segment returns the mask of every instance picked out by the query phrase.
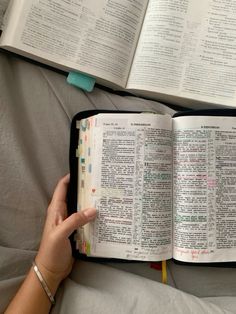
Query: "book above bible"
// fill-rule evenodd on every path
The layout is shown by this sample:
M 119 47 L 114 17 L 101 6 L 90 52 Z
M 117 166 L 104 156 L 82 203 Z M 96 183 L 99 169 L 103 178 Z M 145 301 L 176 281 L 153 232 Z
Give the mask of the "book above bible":
M 126 90 L 132 93 L 170 103 L 196 108 L 221 105 L 234 107 L 236 103 L 236 5 L 235 1 L 195 0 L 84 0 L 73 1 L 53 0 L 12 0 L 5 15 L 0 42 L 2 48 L 66 71 L 78 71 L 96 78 L 96 82 L 117 90 Z
M 76 248 L 79 252 L 90 256 L 149 261 L 158 261 L 172 258 L 184 262 L 208 263 L 236 261 L 236 117 L 228 116 L 209 116 L 213 112 L 203 113 L 194 116 L 188 115 L 173 117 L 149 113 L 100 113 L 81 119 L 83 115 L 79 114 L 73 119 L 70 157 L 72 194 L 74 198 L 68 207 L 80 210 L 94 206 L 98 211 L 96 220 L 79 229 L 75 236 Z M 227 113 L 235 115 L 236 110 Z

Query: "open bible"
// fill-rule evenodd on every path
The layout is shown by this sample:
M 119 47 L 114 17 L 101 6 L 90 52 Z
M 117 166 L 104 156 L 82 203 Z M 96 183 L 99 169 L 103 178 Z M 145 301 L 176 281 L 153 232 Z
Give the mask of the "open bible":
M 236 117 L 226 116 L 211 116 L 203 112 L 194 116 L 186 115 L 172 118 L 168 115 L 161 115 L 150 113 L 100 113 L 81 119 L 81 113 L 76 116 L 73 123 L 74 138 L 70 158 L 75 168 L 71 169 L 71 184 L 74 188 L 74 201 L 69 205 L 80 210 L 90 207 L 96 207 L 98 212 L 96 220 L 79 229 L 75 237 L 76 249 L 88 256 L 150 261 L 156 261 L 172 258 L 185 262 L 231 262 L 236 260 Z M 236 111 L 231 110 L 229 114 L 235 115 Z
M 199 108 L 202 102 L 215 105 L 235 106 L 236 96 L 236 39 L 235 35 L 236 29 L 235 1 L 217 0 L 82 0 L 75 1 L 53 0 L 11 0 L 6 13 L 3 25 L 3 31 L 0 41 L 0 47 L 66 71 L 78 71 L 95 77 L 97 82 L 117 90 L 126 90 L 135 94 L 178 105 Z

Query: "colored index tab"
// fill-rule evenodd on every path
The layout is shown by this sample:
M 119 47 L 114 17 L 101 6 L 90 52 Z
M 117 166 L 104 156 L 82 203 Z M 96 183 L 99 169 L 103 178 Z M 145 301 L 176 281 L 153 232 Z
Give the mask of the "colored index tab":
M 90 254 L 91 250 L 91 247 L 89 242 L 86 242 L 86 254 L 88 257 L 91 253 Z
M 70 84 L 80 88 L 85 91 L 90 92 L 93 90 L 95 83 L 95 78 L 88 76 L 88 75 L 77 72 L 70 72 L 67 78 L 67 82 Z

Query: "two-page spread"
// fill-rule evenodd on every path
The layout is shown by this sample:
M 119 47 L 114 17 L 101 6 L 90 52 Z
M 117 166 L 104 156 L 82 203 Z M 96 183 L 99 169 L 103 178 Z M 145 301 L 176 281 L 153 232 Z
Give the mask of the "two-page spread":
M 136 94 L 153 98 L 170 103 L 191 107 L 199 108 L 201 102 L 213 105 L 235 106 L 236 98 L 236 26 L 235 1 L 195 0 L 178 1 L 172 0 L 111 0 L 96 0 L 70 1 L 54 0 L 50 1 L 42 0 L 11 0 L 4 24 L 4 29 L 0 41 L 0 46 L 6 49 L 66 71 L 79 71 L 95 77 L 98 83 L 120 90 L 127 90 Z
M 77 249 L 88 256 L 154 261 L 172 258 L 186 262 L 231 262 L 236 260 L 236 213 L 235 209 L 236 187 L 236 117 L 204 116 L 185 116 L 172 118 L 167 115 L 160 115 L 148 113 L 132 114 L 118 113 L 112 114 L 106 113 L 92 116 L 77 122 L 77 131 L 79 135 L 76 152 L 78 167 L 77 209 L 82 210 L 88 207 L 96 207 L 98 212 L 95 222 L 80 228 L 77 235 Z

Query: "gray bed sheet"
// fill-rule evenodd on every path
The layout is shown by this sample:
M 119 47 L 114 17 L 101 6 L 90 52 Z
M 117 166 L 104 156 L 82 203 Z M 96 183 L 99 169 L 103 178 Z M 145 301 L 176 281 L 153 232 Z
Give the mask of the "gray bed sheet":
M 58 179 L 68 172 L 69 133 L 71 120 L 76 112 L 92 109 L 142 110 L 173 114 L 173 110 L 156 102 L 130 96 L 120 96 L 97 88 L 91 93 L 87 93 L 66 84 L 66 76 L 22 60 L 16 57 L 0 51 L 0 313 L 2 313 L 24 278 L 38 249 L 47 207 Z M 149 263 L 109 263 L 103 264 L 77 261 L 69 278 L 62 283 L 57 295 L 57 303 L 52 312 L 57 313 L 202 313 L 236 313 L 236 269 L 176 265 L 172 261 L 168 261 L 168 286 L 160 283 L 160 272 L 151 268 Z

